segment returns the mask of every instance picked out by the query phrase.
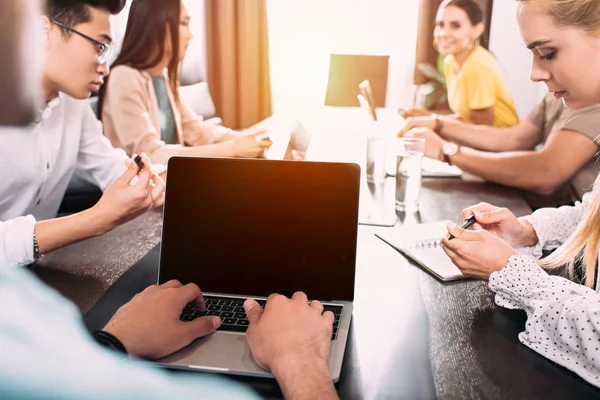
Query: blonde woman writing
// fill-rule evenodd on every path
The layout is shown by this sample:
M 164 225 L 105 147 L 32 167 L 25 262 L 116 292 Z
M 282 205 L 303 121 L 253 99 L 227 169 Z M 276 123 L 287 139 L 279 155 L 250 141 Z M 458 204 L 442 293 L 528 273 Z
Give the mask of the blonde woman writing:
M 441 241 L 445 251 L 456 265 L 467 275 L 489 280 L 489 286 L 496 294 L 496 303 L 502 307 L 524 309 L 528 316 L 526 330 L 519 335 L 520 341 L 535 351 L 573 371 L 592 384 L 600 387 L 600 297 L 598 293 L 597 264 L 600 247 L 600 178 L 597 178 L 594 191 L 585 195 L 581 203 L 556 209 L 541 209 L 529 216 L 517 219 L 510 211 L 487 204 L 479 204 L 463 211 L 463 217 L 474 214 L 479 224 L 474 230 L 464 231 L 456 227 L 448 229 L 456 239 Z M 533 74 L 546 74 L 549 91 L 563 100 L 566 106 L 576 109 L 587 103 L 600 101 L 600 2 L 596 0 L 520 0 L 518 20 L 524 41 L 533 53 Z M 585 284 L 579 284 L 559 276 L 551 276 L 545 271 L 566 265 L 571 279 L 580 280 Z M 553 249 L 560 246 L 549 258 L 538 260 L 543 249 Z

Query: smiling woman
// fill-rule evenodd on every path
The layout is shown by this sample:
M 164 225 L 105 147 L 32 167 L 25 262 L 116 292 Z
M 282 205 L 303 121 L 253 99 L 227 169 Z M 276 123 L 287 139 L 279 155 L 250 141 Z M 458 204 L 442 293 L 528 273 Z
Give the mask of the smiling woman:
M 503 128 L 515 126 L 519 121 L 514 101 L 509 91 L 504 74 L 497 60 L 484 46 L 485 37 L 484 33 L 486 20 L 483 12 L 476 0 L 445 0 L 439 6 L 435 20 L 435 26 L 433 34 L 433 45 L 444 58 L 443 70 L 447 88 L 449 107 L 455 115 L 442 117 L 418 108 L 400 111 L 407 117 L 423 117 L 413 121 L 414 127 L 430 127 L 437 132 L 441 129 L 444 121 L 452 120 L 458 118 L 463 122 L 478 125 L 489 125 Z
M 436 19 L 436 26 L 434 32 L 434 43 L 441 55 L 447 55 L 444 65 L 444 72 L 447 84 L 449 105 L 453 112 L 457 113 L 462 120 L 476 124 L 491 125 L 498 127 L 509 127 L 517 124 L 518 120 L 515 106 L 507 86 L 502 70 L 493 55 L 480 45 L 480 41 L 484 32 L 484 17 L 481 9 L 474 0 L 446 0 L 440 5 Z

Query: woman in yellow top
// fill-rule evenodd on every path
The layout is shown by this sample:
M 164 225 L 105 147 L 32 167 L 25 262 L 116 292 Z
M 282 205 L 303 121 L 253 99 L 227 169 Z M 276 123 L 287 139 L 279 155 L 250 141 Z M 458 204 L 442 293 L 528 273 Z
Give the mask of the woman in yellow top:
M 483 12 L 474 0 L 446 0 L 440 5 L 436 18 L 436 25 L 434 33 L 434 44 L 440 53 L 446 56 L 444 64 L 444 74 L 446 79 L 448 94 L 448 102 L 451 109 L 461 121 L 483 125 L 492 125 L 496 127 L 509 127 L 518 124 L 518 117 L 513 100 L 508 90 L 506 82 L 500 67 L 493 55 L 478 43 L 484 31 L 484 23 Z M 426 113 L 421 113 L 417 110 L 406 110 L 405 116 L 417 116 L 423 123 L 418 125 L 434 128 L 442 123 L 439 116 Z

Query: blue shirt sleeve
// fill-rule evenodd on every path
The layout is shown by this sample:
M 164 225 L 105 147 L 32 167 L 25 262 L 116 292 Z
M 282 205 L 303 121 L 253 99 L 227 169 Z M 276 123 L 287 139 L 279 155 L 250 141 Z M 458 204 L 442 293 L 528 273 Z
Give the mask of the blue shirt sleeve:
M 195 373 L 185 374 L 168 374 L 150 363 L 128 358 L 98 346 L 85 329 L 78 310 L 58 293 L 42 284 L 27 270 L 20 268 L 0 268 L 0 325 L 0 399 L 198 399 L 257 399 L 256 395 L 247 388 L 219 376 Z

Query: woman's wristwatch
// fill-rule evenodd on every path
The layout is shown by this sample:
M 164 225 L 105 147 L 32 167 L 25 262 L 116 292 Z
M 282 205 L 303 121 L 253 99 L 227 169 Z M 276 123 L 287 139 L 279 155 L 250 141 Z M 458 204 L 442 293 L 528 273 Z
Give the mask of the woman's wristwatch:
M 455 155 L 460 150 L 460 146 L 458 144 L 451 142 L 445 142 L 442 146 L 440 153 L 439 159 L 444 162 L 450 165 L 452 165 L 451 161 L 451 157 Z

